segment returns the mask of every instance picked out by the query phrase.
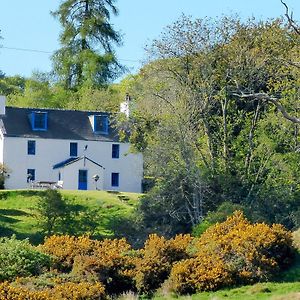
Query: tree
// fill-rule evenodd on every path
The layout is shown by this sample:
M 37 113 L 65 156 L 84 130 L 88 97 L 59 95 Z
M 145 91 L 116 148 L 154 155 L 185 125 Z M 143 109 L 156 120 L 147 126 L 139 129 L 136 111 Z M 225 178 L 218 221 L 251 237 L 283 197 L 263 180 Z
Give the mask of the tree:
M 53 14 L 60 22 L 63 28 L 60 38 L 60 42 L 62 46 L 53 56 L 54 67 L 54 71 L 67 88 L 72 88 L 76 89 L 84 83 L 94 86 L 103 85 L 115 78 L 121 69 L 121 67 L 117 61 L 113 49 L 113 44 L 120 45 L 121 41 L 121 37 L 113 28 L 109 22 L 111 14 L 117 15 L 118 11 L 114 4 L 115 0 L 107 0 L 103 1 L 97 0 L 65 0 Z
M 49 236 L 55 232 L 57 227 L 60 227 L 62 220 L 69 214 L 69 210 L 67 209 L 67 205 L 66 201 L 58 191 L 54 190 L 47 190 L 44 195 L 40 198 L 38 203 L 37 208 L 42 225 L 42 227 L 47 234 Z
M 299 37 L 280 19 L 264 22 L 253 20 L 242 22 L 237 18 L 225 17 L 217 21 L 209 19 L 193 19 L 183 16 L 180 20 L 169 26 L 159 39 L 155 40 L 148 49 L 150 63 L 143 68 L 136 79 L 136 110 L 129 121 L 132 131 L 131 140 L 144 154 L 147 169 L 145 174 L 156 177 L 156 186 L 146 197 L 142 204 L 140 214 L 149 226 L 154 218 L 153 227 L 172 234 L 167 224 L 172 224 L 172 228 L 187 228 L 196 222 L 202 220 L 209 211 L 214 211 L 223 201 L 230 201 L 243 206 L 252 211 L 255 220 L 263 220 L 269 222 L 279 221 L 291 228 L 296 225 L 290 212 L 297 210 L 299 206 L 298 198 L 300 186 L 297 174 L 300 170 L 299 166 L 296 162 L 299 158 L 299 128 L 281 116 L 282 112 L 278 107 L 275 111 L 272 103 L 259 97 L 241 97 L 241 90 L 244 94 L 280 96 L 281 105 L 289 112 L 298 112 L 299 82 L 299 68 L 287 63 L 299 57 Z

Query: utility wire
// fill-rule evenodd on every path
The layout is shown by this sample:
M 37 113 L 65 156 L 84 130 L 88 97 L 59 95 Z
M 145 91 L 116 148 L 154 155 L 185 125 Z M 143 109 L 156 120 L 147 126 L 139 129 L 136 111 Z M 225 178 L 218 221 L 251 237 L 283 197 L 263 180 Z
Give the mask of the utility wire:
M 47 54 L 53 54 L 53 52 L 46 51 L 42 50 L 30 49 L 22 48 L 10 47 L 0 46 L 0 50 L 1 48 L 3 49 L 14 50 L 28 52 L 42 53 Z M 133 62 L 139 62 L 141 61 L 129 59 L 120 59 L 122 58 L 118 59 L 122 61 Z

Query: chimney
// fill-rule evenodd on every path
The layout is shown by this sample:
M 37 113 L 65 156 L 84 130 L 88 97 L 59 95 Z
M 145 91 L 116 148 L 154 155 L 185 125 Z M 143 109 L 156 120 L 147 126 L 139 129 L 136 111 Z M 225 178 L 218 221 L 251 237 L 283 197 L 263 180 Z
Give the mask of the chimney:
M 127 118 L 129 117 L 130 113 L 130 106 L 131 98 L 129 94 L 127 93 L 126 92 L 125 101 L 120 103 L 120 112 L 125 114 Z
M 4 96 L 0 96 L 0 115 L 5 115 L 6 98 L 5 96 Z

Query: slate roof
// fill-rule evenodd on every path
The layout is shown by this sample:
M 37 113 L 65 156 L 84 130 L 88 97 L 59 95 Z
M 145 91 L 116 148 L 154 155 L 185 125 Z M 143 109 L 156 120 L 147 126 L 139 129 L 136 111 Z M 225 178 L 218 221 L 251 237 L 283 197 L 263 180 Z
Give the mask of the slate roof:
M 66 166 L 74 163 L 78 161 L 83 159 L 86 160 L 87 160 L 100 167 L 104 169 L 106 169 L 103 166 L 85 156 L 81 156 L 81 157 L 70 158 L 63 161 L 59 163 L 54 165 L 53 168 L 54 169 L 62 168 Z
M 88 116 L 101 114 L 110 116 L 110 121 L 112 124 L 112 114 L 95 111 L 81 111 L 71 110 L 49 109 L 24 108 L 10 107 L 6 107 L 6 113 L 4 116 L 0 116 L 0 128 L 5 136 L 13 137 L 36 138 L 57 139 L 80 140 L 118 141 L 118 137 L 117 130 L 110 126 L 109 127 L 109 134 L 102 134 L 94 133 Z M 48 112 L 48 127 L 47 131 L 33 131 L 30 122 L 29 116 L 33 111 Z

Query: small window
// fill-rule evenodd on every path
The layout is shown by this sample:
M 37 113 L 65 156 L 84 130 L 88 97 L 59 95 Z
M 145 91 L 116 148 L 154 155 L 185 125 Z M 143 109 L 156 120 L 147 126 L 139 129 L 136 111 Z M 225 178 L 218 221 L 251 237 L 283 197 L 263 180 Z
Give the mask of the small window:
M 98 133 L 107 134 L 108 134 L 108 116 L 106 115 L 95 115 L 94 118 L 94 132 Z
M 35 181 L 35 169 L 27 169 L 27 182 L 34 181 Z
M 112 144 L 112 158 L 119 158 L 120 146 L 119 144 Z
M 111 186 L 114 187 L 118 187 L 119 185 L 119 173 L 112 173 L 111 176 Z
M 27 144 L 27 151 L 28 155 L 35 155 L 36 153 L 36 142 L 33 140 L 29 140 Z
M 33 130 L 42 131 L 46 131 L 47 129 L 47 112 L 32 112 L 31 116 L 31 120 L 32 128 Z
M 71 142 L 70 145 L 70 156 L 73 157 L 77 157 L 78 151 L 78 144 L 74 142 Z

